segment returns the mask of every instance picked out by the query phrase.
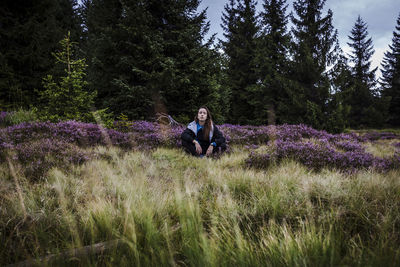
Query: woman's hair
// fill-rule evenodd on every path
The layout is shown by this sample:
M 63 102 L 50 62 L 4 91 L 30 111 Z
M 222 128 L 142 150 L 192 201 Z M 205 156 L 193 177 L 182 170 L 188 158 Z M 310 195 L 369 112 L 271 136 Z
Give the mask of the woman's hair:
M 198 111 L 201 109 L 205 109 L 207 112 L 207 118 L 204 125 L 203 138 L 204 136 L 205 140 L 209 140 L 209 136 L 212 126 L 213 122 L 212 120 L 212 116 L 209 110 L 206 106 L 203 106 L 199 108 L 196 115 L 195 116 L 195 122 L 197 123 L 199 122 L 198 117 Z

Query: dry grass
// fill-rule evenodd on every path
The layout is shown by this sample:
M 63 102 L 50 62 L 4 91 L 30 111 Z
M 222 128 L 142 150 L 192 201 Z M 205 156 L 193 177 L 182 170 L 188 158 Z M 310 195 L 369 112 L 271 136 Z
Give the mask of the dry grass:
M 389 140 L 379 140 L 374 142 L 370 142 L 366 143 L 366 151 L 372 154 L 377 157 L 389 157 L 395 154 L 395 144 L 400 142 L 400 140 L 396 139 L 393 139 Z
M 178 150 L 160 149 L 150 153 L 131 152 L 125 154 L 115 148 L 97 147 L 97 151 L 108 154 L 108 159 L 91 161 L 82 166 L 73 167 L 68 174 L 54 168 L 49 174 L 47 180 L 34 185 L 28 183 L 17 169 L 19 184 L 22 194 L 22 201 L 18 196 L 15 183 L 6 165 L 1 165 L 0 196 L 1 211 L 0 260 L 1 265 L 58 252 L 73 247 L 78 247 L 114 239 L 122 240 L 124 245 L 119 249 L 100 256 L 92 257 L 82 260 L 72 259 L 64 264 L 101 265 L 111 266 L 120 265 L 158 265 L 226 266 L 230 265 L 259 266 L 333 266 L 343 265 L 394 266 L 400 259 L 398 244 L 400 240 L 400 172 L 394 171 L 384 174 L 366 171 L 349 176 L 330 170 L 311 172 L 297 162 L 288 161 L 264 171 L 245 168 L 243 163 L 249 152 L 242 147 L 235 147 L 232 154 L 222 156 L 219 160 L 193 158 Z

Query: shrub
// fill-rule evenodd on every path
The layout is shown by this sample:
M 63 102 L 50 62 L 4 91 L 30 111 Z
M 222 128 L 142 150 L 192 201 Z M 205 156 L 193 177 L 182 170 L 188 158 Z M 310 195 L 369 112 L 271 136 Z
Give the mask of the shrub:
M 122 133 L 111 129 L 107 129 L 101 126 L 95 124 L 72 121 L 67 121 L 65 122 L 53 123 L 49 122 L 23 123 L 2 129 L 0 129 L 0 141 L 13 145 L 40 139 L 49 138 L 57 138 L 69 143 L 74 143 L 82 147 L 88 147 L 98 145 L 114 145 L 126 148 L 132 148 L 130 134 L 126 133 Z
M 362 134 L 362 138 L 365 140 L 363 141 L 369 141 L 384 140 L 395 139 L 400 138 L 400 135 L 390 132 L 383 132 L 371 131 L 373 132 L 368 132 L 363 135 Z
M 334 146 L 326 140 L 318 143 L 308 142 L 298 142 L 277 140 L 274 144 L 269 144 L 271 152 L 263 153 L 258 153 L 252 152 L 246 160 L 246 166 L 266 169 L 274 163 L 278 164 L 285 159 L 292 159 L 301 163 L 310 169 L 318 171 L 325 168 L 335 169 L 346 172 L 355 172 L 362 169 L 373 169 L 384 172 L 393 169 L 398 169 L 400 166 L 400 153 L 396 153 L 393 157 L 383 158 L 375 157 L 371 154 L 367 152 L 356 144 L 344 146 L 346 151 L 342 152 L 337 151 Z
M 219 127 L 225 136 L 229 144 L 239 144 L 250 150 L 256 149 L 263 144 L 267 144 L 267 152 L 251 152 L 246 162 L 249 167 L 267 168 L 273 163 L 279 163 L 286 158 L 293 159 L 314 170 L 319 170 L 325 167 L 338 169 L 347 172 L 351 172 L 363 169 L 373 168 L 382 171 L 399 168 L 399 149 L 397 149 L 395 155 L 389 158 L 380 158 L 366 152 L 363 143 L 372 140 L 376 140 L 376 135 L 360 136 L 354 133 L 340 134 L 331 134 L 324 131 L 318 131 L 306 125 L 254 126 L 243 126 L 224 124 Z M 78 158 L 70 156 L 70 151 L 77 151 L 82 148 L 86 148 L 100 145 L 107 146 L 111 145 L 120 147 L 124 149 L 132 149 L 147 151 L 160 147 L 168 147 L 173 148 L 181 146 L 181 133 L 185 130 L 183 126 L 172 126 L 146 121 L 138 121 L 130 122 L 121 119 L 122 123 L 114 123 L 114 128 L 123 130 L 125 132 L 105 128 L 96 124 L 73 121 L 55 123 L 47 122 L 23 123 L 5 128 L 0 130 L 0 158 L 4 159 L 7 151 L 16 150 L 19 158 L 23 163 L 29 165 L 28 157 L 24 157 L 22 153 L 24 149 L 29 152 L 34 154 L 31 148 L 32 145 L 39 153 L 36 157 L 41 161 L 60 153 L 69 159 L 68 162 L 80 162 L 79 158 L 85 159 L 79 152 L 75 152 Z M 49 145 L 50 141 L 67 150 L 64 154 Z M 378 137 L 385 138 L 394 138 L 393 135 L 382 134 Z M 34 170 L 38 169 L 33 164 L 30 168 Z M 61 161 L 50 161 L 60 165 Z M 35 173 L 41 173 L 41 171 L 31 171 Z M 48 156 L 38 156 L 44 154 Z M 396 148 L 400 146 L 395 144 Z
M 63 169 L 68 169 L 73 164 L 81 164 L 94 156 L 93 153 L 86 152 L 77 146 L 61 140 L 45 138 L 32 142 L 22 143 L 15 146 L 15 154 L 13 159 L 17 161 L 24 166 L 24 175 L 31 181 L 36 181 L 40 179 L 53 167 L 57 167 Z
M 102 127 L 95 124 L 69 121 L 67 122 L 53 123 L 47 122 L 27 123 L 23 123 L 5 128 L 0 130 L 0 159 L 5 160 L 7 155 L 24 166 L 24 173 L 31 180 L 35 181 L 43 177 L 50 168 L 54 167 L 67 168 L 72 164 L 80 164 L 97 155 L 86 151 L 85 152 L 84 148 L 100 145 L 114 145 L 126 149 L 132 148 L 131 135 Z
M 4 126 L 3 127 L 15 125 L 25 122 L 34 122 L 38 121 L 38 119 L 37 114 L 33 111 L 35 110 L 27 110 L 19 109 L 18 111 L 6 112 L 1 112 L 0 115 L 0 126 Z
M 114 121 L 113 124 L 113 128 L 116 130 L 123 132 L 127 132 L 129 131 L 131 126 L 132 126 L 132 122 L 129 121 L 127 116 L 125 114 L 121 113 L 117 118 L 117 121 Z

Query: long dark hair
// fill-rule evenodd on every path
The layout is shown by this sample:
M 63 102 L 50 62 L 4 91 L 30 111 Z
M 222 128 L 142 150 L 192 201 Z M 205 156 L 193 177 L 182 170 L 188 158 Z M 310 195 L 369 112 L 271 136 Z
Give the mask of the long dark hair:
M 207 112 L 207 118 L 204 125 L 203 138 L 204 136 L 205 140 L 209 140 L 209 137 L 213 122 L 212 120 L 212 116 L 210 111 L 209 110 L 206 106 L 203 106 L 198 109 L 198 110 L 194 120 L 195 120 L 197 124 L 199 122 L 198 117 L 198 113 L 200 109 L 205 109 Z

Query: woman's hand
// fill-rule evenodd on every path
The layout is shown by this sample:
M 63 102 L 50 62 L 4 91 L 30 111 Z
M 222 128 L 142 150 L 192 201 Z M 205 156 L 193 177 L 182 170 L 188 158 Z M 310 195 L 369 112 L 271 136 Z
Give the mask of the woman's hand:
M 195 145 L 196 149 L 196 153 L 200 155 L 202 153 L 202 149 L 200 145 L 197 141 L 193 141 Z
M 210 156 L 212 154 L 213 150 L 214 147 L 211 145 L 210 145 L 207 150 L 206 152 L 206 156 Z

